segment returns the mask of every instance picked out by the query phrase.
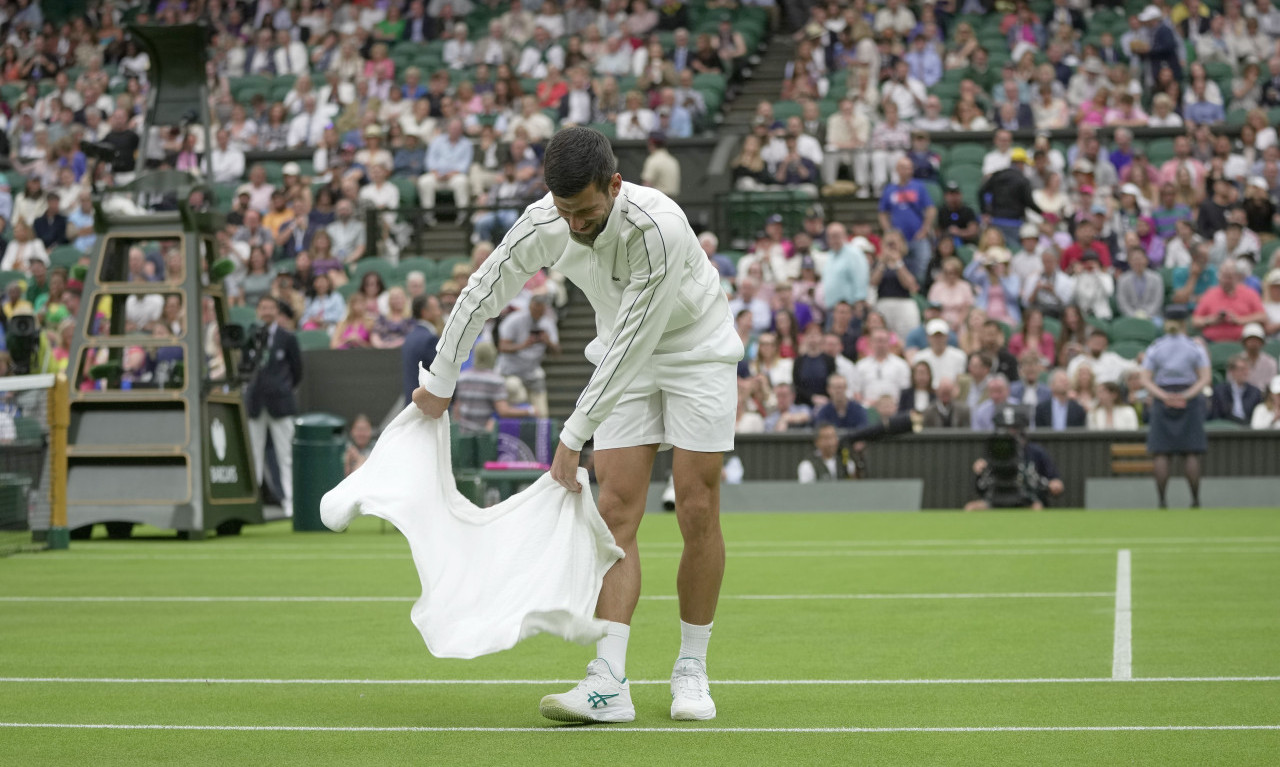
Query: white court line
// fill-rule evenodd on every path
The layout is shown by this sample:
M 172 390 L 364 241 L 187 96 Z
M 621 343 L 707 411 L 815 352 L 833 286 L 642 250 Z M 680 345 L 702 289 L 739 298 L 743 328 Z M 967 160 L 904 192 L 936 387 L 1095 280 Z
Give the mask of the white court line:
M 123 678 L 101 677 L 0 677 L 0 684 L 102 684 L 125 685 L 241 685 L 282 686 L 288 685 L 323 686 L 515 686 L 574 684 L 581 679 L 317 679 L 295 678 Z M 1121 681 L 1125 684 L 1154 683 L 1235 683 L 1280 682 L 1280 676 L 1219 676 L 1215 677 L 1160 677 L 1117 680 L 1111 677 L 1076 678 L 904 679 L 852 679 L 840 680 L 812 679 L 714 680 L 713 684 L 719 686 L 851 686 L 1000 685 L 1111 684 Z M 653 680 L 629 680 L 630 685 L 670 685 L 670 679 Z
M 183 553 L 161 554 L 77 554 L 74 545 L 69 553 L 45 553 L 10 557 L 7 562 L 64 562 L 68 556 L 80 561 L 217 561 L 252 560 L 258 562 L 303 561 L 382 561 L 399 565 L 403 561 L 402 552 L 391 552 L 379 554 L 348 554 L 323 551 L 276 554 L 264 558 L 261 553 L 235 552 L 216 554 L 187 554 Z M 930 557 L 1111 555 L 1116 549 L 1110 547 L 1087 548 L 991 549 L 812 550 L 742 551 L 729 550 L 730 558 L 815 558 Z M 1280 554 L 1280 546 L 1213 546 L 1207 547 L 1161 547 L 1143 548 L 1144 553 L 1173 554 Z M 646 553 L 642 550 L 642 559 L 668 559 L 681 557 L 680 551 L 653 551 Z
M 397 596 L 132 596 L 66 596 L 0 595 L 0 603 L 267 603 L 403 603 L 416 601 L 417 597 Z M 852 594 L 771 594 L 721 595 L 720 600 L 769 601 L 875 600 L 929 600 L 1091 598 L 1111 597 L 1113 592 L 1023 592 L 1019 593 L 874 593 Z M 677 601 L 677 595 L 647 595 L 639 598 L 648 601 Z
M 0 722 L 0 728 L 27 729 L 149 730 L 154 731 L 395 733 L 439 733 L 462 732 L 509 733 L 705 733 L 747 734 L 756 733 L 804 734 L 985 733 L 1070 732 L 1134 732 L 1139 731 L 1162 732 L 1185 731 L 1263 731 L 1280 730 L 1280 724 L 1256 725 L 1111 725 L 1089 726 L 1012 726 L 900 727 L 821 727 L 799 728 L 767 727 L 630 727 L 622 724 L 602 727 L 552 725 L 541 727 L 446 727 L 414 726 L 316 726 L 294 725 L 182 725 L 148 724 Z
M 1115 599 L 1115 617 L 1112 678 L 1118 680 L 1127 680 L 1132 678 L 1132 612 L 1131 589 L 1131 552 L 1127 549 L 1120 549 L 1117 554 L 1117 569 Z
M 1077 538 L 973 539 L 837 540 L 795 540 L 727 541 L 730 551 L 738 547 L 766 548 L 813 547 L 833 548 L 840 547 L 871 548 L 898 547 L 1033 546 L 1082 545 L 1112 546 L 1118 545 L 1203 544 L 1241 544 L 1280 543 L 1280 536 L 1234 536 L 1226 537 Z M 286 544 L 266 543 L 259 545 L 210 541 L 202 544 L 220 551 L 256 551 L 273 550 L 294 552 L 307 548 L 328 551 L 368 551 L 372 549 L 400 549 L 406 544 L 402 536 L 383 539 L 355 539 L 360 542 L 329 542 Z M 123 547 L 136 548 L 150 543 L 99 540 L 75 543 L 75 548 L 82 551 L 119 550 Z M 681 541 L 641 541 L 641 548 L 683 548 Z

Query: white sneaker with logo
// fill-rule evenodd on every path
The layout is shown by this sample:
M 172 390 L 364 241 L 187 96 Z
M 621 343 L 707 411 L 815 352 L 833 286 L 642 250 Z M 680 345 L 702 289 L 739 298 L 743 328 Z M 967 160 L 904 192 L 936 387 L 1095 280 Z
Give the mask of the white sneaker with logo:
M 671 707 L 671 719 L 676 720 L 708 720 L 716 718 L 716 708 L 710 693 L 708 676 L 703 662 L 693 658 L 679 658 L 672 672 L 671 685 L 672 702 Z
M 632 703 L 629 685 L 626 679 L 618 680 L 612 673 L 608 663 L 600 657 L 588 663 L 586 678 L 573 689 L 565 693 L 548 695 L 542 698 L 539 708 L 541 715 L 553 721 L 587 723 L 632 722 L 635 718 L 635 709 Z

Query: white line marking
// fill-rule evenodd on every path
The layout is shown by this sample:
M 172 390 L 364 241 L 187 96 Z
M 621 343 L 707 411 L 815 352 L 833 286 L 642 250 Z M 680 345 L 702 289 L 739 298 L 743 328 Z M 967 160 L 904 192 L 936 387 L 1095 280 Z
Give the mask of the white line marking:
M 896 557 L 1044 556 L 1093 555 L 1110 555 L 1116 550 L 1111 547 L 1090 548 L 968 549 L 917 549 L 873 550 L 837 549 L 825 550 L 729 551 L 729 556 L 733 558 Z M 262 555 L 251 551 L 198 554 L 175 553 L 169 554 L 114 554 L 76 553 L 74 546 L 69 554 L 36 554 L 11 557 L 8 562 L 64 562 L 69 555 L 80 561 L 218 561 L 247 560 L 262 561 Z M 399 551 L 382 553 L 354 554 L 335 553 L 318 549 L 313 552 L 272 554 L 269 561 L 349 561 L 376 560 L 399 566 L 405 561 Z M 1218 547 L 1161 547 L 1143 548 L 1144 553 L 1173 554 L 1280 554 L 1279 546 L 1222 546 Z M 642 548 L 642 557 L 648 559 L 670 559 L 681 557 L 680 551 L 646 551 Z
M 0 603 L 389 603 L 404 603 L 416 601 L 417 597 L 401 596 L 127 596 L 98 596 L 88 595 L 72 596 L 0 595 Z M 1082 598 L 1100 598 L 1113 596 L 1113 592 L 1022 592 L 1018 593 L 875 593 L 853 594 L 780 594 L 721 595 L 721 600 L 766 601 L 882 600 L 1021 599 Z M 647 595 L 639 598 L 648 601 L 677 601 L 677 595 Z
M 1131 590 L 1131 554 L 1129 549 L 1120 549 L 1117 555 L 1117 568 L 1115 598 L 1115 617 L 1112 678 L 1118 680 L 1128 680 L 1132 678 L 1132 613 Z
M 807 547 L 843 547 L 866 548 L 897 547 L 933 547 L 1093 545 L 1100 546 L 1180 544 L 1243 544 L 1280 543 L 1280 536 L 1233 536 L 1227 537 L 1076 538 L 970 539 L 840 540 L 789 540 L 728 541 L 727 546 L 731 551 L 739 547 L 768 548 Z M 296 551 L 307 549 L 330 551 L 367 551 L 371 549 L 401 549 L 406 541 L 401 537 L 352 537 L 346 539 L 355 542 L 330 542 L 283 544 L 272 543 L 248 544 L 219 542 L 216 538 L 201 545 L 220 551 Z M 136 549 L 145 543 L 135 542 L 96 540 L 76 543 L 75 548 L 81 551 L 118 551 L 124 548 Z M 681 541 L 641 541 L 641 548 L 683 548 Z
M 233 678 L 114 678 L 101 677 L 0 677 L 0 683 L 21 684 L 220 685 L 290 685 L 453 686 L 513 686 L 575 684 L 581 679 L 333 679 Z M 1110 677 L 1088 678 L 896 679 L 858 679 L 836 680 L 813 679 L 713 680 L 715 685 L 740 686 L 909 686 L 932 685 L 1110 684 L 1119 681 Z M 1123 680 L 1126 684 L 1149 683 L 1265 683 L 1280 682 L 1280 676 L 1223 676 L 1219 677 L 1160 677 Z M 653 680 L 629 680 L 631 685 L 669 685 L 670 679 Z
M 893 727 L 822 727 L 800 728 L 765 727 L 630 727 L 623 725 L 599 727 L 551 725 L 539 727 L 326 726 L 282 725 L 182 725 L 148 724 L 0 722 L 0 728 L 27 729 L 151 730 L 158 731 L 281 732 L 406 733 L 448 733 L 452 732 L 523 733 L 718 733 L 734 734 L 767 733 L 793 734 L 990 733 L 1056 732 L 1211 731 L 1265 731 L 1280 730 L 1280 724 L 1254 725 L 1113 725 L 1091 726 Z

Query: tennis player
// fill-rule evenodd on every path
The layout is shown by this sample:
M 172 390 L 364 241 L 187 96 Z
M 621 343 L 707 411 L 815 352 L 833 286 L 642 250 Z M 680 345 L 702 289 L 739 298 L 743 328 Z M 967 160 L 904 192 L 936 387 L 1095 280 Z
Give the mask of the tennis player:
M 558 131 L 545 148 L 544 174 L 550 194 L 529 206 L 463 290 L 445 326 L 427 384 L 414 392 L 413 400 L 428 416 L 438 417 L 448 409 L 458 373 L 485 321 L 496 316 L 537 270 L 551 266 L 583 289 L 596 313 L 597 335 L 585 352 L 596 369 L 563 428 L 551 470 L 554 479 L 573 492 L 583 491 L 575 477 L 583 444 L 594 435 L 596 472 L 600 483 L 599 511 L 626 555 L 605 575 L 596 615 L 609 623 L 584 680 L 569 692 L 543 697 L 539 712 L 552 720 L 576 722 L 629 722 L 636 717 L 626 676 L 626 649 L 641 582 L 636 533 L 644 512 L 653 461 L 659 449 L 672 448 L 677 518 L 685 542 L 677 578 L 682 642 L 671 678 L 671 717 L 680 720 L 714 719 L 705 658 L 724 569 L 724 546 L 719 523 L 719 489 L 723 452 L 732 449 L 737 399 L 736 363 L 744 356 L 715 267 L 709 262 L 681 208 L 663 193 L 622 181 L 608 138 L 590 128 L 573 127 Z

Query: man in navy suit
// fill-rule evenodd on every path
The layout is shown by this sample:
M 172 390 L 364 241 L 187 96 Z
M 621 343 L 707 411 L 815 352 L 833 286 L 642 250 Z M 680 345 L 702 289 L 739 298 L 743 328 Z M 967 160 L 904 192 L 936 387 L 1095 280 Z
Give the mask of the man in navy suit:
M 402 348 L 403 390 L 406 404 L 412 401 L 412 392 L 419 387 L 419 364 L 428 369 L 435 358 L 438 339 L 435 324 L 439 322 L 442 313 L 439 301 L 435 296 L 419 295 L 412 300 L 411 311 L 416 321 L 406 338 Z
M 1080 404 L 1069 398 L 1070 381 L 1065 371 L 1057 370 L 1051 375 L 1049 385 L 1051 397 L 1037 405 L 1035 411 L 1035 428 L 1047 428 L 1057 432 L 1069 428 L 1082 428 L 1086 426 L 1087 414 Z
M 1232 358 L 1229 364 L 1225 381 L 1214 386 L 1210 406 L 1209 420 L 1225 420 L 1246 426 L 1250 425 L 1254 408 L 1262 402 L 1263 394 L 1258 388 L 1248 382 L 1250 367 L 1247 357 L 1243 354 Z
M 1029 410 L 1050 399 L 1052 395 L 1048 386 L 1038 381 L 1043 370 L 1043 366 L 1039 352 L 1036 348 L 1029 347 L 1024 349 L 1019 357 L 1018 366 L 1019 379 L 1011 384 L 1010 395 L 1010 400 L 1016 404 L 1023 405 Z
M 255 375 L 245 388 L 245 401 L 249 419 L 249 432 L 256 474 L 260 483 L 264 476 L 265 450 L 269 433 L 280 475 L 283 507 L 286 515 L 292 515 L 292 459 L 293 419 L 298 409 L 294 391 L 302 378 L 302 357 L 296 337 L 277 323 L 279 304 L 270 295 L 261 297 L 257 306 L 258 324 L 266 333 Z

